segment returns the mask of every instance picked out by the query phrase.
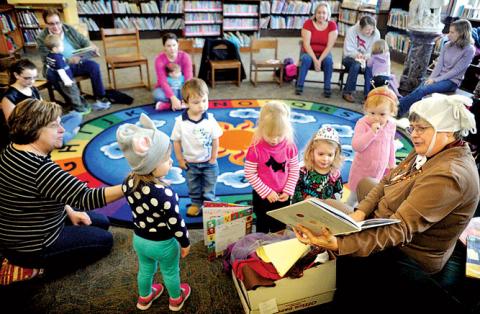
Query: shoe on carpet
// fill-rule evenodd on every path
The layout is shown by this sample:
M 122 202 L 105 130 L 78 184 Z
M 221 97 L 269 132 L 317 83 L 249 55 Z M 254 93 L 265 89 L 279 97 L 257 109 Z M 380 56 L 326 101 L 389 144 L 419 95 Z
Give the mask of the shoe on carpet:
M 332 93 L 330 90 L 324 90 L 324 93 L 323 94 L 325 98 L 330 98 Z
M 12 264 L 4 257 L 0 269 L 0 284 L 5 286 L 15 282 L 29 280 L 39 276 L 43 275 L 44 271 L 43 269 L 29 268 L 21 267 Z
M 199 216 L 201 212 L 201 207 L 200 207 L 196 205 L 192 204 L 187 209 L 187 216 L 194 217 Z
M 404 118 L 396 119 L 394 118 L 393 120 L 397 127 L 398 127 L 405 130 L 410 124 L 408 118 Z
M 103 99 L 96 100 L 92 105 L 93 110 L 98 111 L 109 109 L 111 107 L 111 103 L 105 98 L 101 98 Z
M 296 95 L 302 95 L 303 91 L 303 88 L 299 87 L 296 87 L 295 92 Z
M 348 102 L 353 103 L 355 102 L 355 100 L 353 96 L 351 95 L 353 94 L 346 93 L 342 95 L 342 98 Z
M 181 294 L 179 298 L 175 299 L 169 298 L 169 309 L 172 311 L 180 311 L 182 308 L 185 302 L 189 297 L 191 293 L 191 287 L 186 283 L 181 283 L 180 286 L 181 290 Z
M 160 101 L 155 104 L 155 110 L 159 111 L 163 111 L 170 110 L 171 108 L 171 107 L 170 103 L 164 102 L 163 102 Z
M 153 284 L 152 287 L 152 291 L 150 295 L 146 297 L 143 297 L 139 296 L 137 303 L 137 308 L 141 310 L 147 310 L 152 305 L 153 301 L 154 301 L 161 296 L 164 290 L 164 286 L 161 284 Z

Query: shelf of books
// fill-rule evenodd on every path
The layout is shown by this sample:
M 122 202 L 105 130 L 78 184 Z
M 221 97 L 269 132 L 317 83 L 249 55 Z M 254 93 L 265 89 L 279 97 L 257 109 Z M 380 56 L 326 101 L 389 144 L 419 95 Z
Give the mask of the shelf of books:
M 0 26 L 2 34 L 0 41 L 0 54 L 4 56 L 12 54 L 19 50 L 23 48 L 23 42 L 22 33 L 18 26 L 17 19 L 14 11 L 14 7 L 10 5 L 0 5 Z
M 186 37 L 190 37 L 194 38 L 194 46 L 198 48 L 203 47 L 205 37 L 220 37 L 222 33 L 223 16 L 222 15 L 223 12 L 222 1 L 212 0 L 214 1 L 184 1 L 184 20 L 185 26 L 182 34 Z
M 390 49 L 391 59 L 395 61 L 403 64 L 407 56 L 410 45 L 410 40 L 409 35 L 405 33 L 401 33 L 394 31 L 390 31 L 385 35 L 385 39 L 388 44 Z

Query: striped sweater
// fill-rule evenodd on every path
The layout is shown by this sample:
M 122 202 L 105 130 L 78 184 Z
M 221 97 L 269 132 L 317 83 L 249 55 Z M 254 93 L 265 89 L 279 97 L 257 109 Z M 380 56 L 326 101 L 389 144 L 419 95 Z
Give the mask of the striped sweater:
M 51 245 L 58 237 L 63 228 L 66 215 L 64 207 L 66 203 L 73 207 L 89 210 L 105 206 L 106 202 L 103 188 L 90 189 L 82 182 L 63 170 L 48 157 L 43 157 L 32 153 L 17 150 L 10 144 L 0 155 L 0 247 L 21 252 L 35 252 Z
M 273 191 L 280 193 L 284 192 L 289 195 L 293 195 L 299 175 L 298 150 L 294 143 L 289 143 L 285 140 L 277 145 L 272 146 L 262 140 L 258 143 L 249 147 L 246 157 L 244 169 L 245 176 L 253 188 L 263 200 Z

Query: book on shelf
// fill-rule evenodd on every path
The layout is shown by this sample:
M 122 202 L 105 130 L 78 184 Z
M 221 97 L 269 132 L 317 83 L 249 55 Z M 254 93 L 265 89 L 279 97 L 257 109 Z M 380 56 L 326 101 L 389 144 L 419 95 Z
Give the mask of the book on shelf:
M 78 49 L 73 51 L 72 56 L 73 57 L 79 57 L 83 59 L 87 59 L 95 57 L 98 57 L 99 55 L 97 51 L 97 48 L 92 46 L 89 46 L 84 48 Z
M 348 215 L 316 198 L 309 198 L 309 199 L 278 209 L 267 212 L 268 215 L 288 225 L 294 226 L 300 224 L 308 228 L 315 233 L 321 233 L 323 228 L 328 228 L 333 235 L 338 235 L 352 233 L 371 228 L 395 224 L 401 221 L 397 219 L 383 218 L 375 218 L 357 222 Z
M 473 278 L 480 278 L 480 237 L 476 236 L 467 236 L 467 249 L 466 272 L 466 276 Z

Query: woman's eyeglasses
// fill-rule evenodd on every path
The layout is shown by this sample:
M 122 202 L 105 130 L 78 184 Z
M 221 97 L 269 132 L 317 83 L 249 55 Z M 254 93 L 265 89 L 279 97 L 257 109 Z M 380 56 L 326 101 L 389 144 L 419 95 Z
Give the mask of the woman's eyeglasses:
M 31 77 L 26 77 L 20 76 L 21 78 L 27 81 L 32 81 L 37 79 L 38 78 L 37 76 Z
M 428 129 L 432 127 L 428 126 L 425 126 L 427 127 L 421 126 L 410 126 L 406 128 L 406 130 L 409 134 L 413 134 L 414 130 L 415 131 L 417 135 L 421 135 Z

